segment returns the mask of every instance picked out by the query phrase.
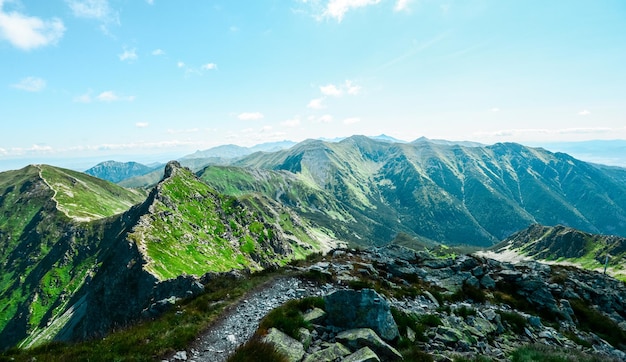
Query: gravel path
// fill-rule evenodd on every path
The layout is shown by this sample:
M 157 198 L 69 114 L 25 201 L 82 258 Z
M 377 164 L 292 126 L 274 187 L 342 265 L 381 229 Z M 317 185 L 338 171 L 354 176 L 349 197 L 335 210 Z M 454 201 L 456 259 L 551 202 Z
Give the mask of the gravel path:
M 201 362 L 205 361 L 216 362 L 226 361 L 229 355 L 240 345 L 246 342 L 257 329 L 260 321 L 268 312 L 289 300 L 307 296 L 327 294 L 333 287 L 328 285 L 321 288 L 309 282 L 300 280 L 294 277 L 286 277 L 271 281 L 260 290 L 251 293 L 236 305 L 224 311 L 223 317 L 206 332 L 198 338 L 188 351 L 179 351 L 169 360 L 174 361 L 183 360 Z

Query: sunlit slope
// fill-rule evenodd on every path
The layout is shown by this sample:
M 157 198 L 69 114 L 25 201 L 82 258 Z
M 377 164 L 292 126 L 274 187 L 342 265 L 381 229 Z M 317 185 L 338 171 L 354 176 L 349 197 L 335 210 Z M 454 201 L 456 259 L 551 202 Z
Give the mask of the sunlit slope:
M 337 143 L 306 141 L 288 150 L 270 154 L 256 153 L 237 162 L 238 166 L 291 172 L 301 180 L 335 197 L 344 205 L 350 205 L 352 215 L 361 214 L 386 226 L 378 228 L 376 233 L 367 235 L 377 244 L 391 241 L 398 232 L 406 232 L 416 238 L 454 244 L 490 245 L 533 223 L 550 225 L 563 224 L 587 231 L 626 235 L 626 185 L 610 173 L 564 154 L 555 153 L 510 143 L 483 147 L 467 147 L 451 144 L 437 144 L 424 139 L 408 144 L 380 142 L 358 135 Z M 366 225 L 356 224 L 351 226 L 357 232 Z
M 518 255 L 544 261 L 558 263 L 570 263 L 586 269 L 603 271 L 605 265 L 607 267 L 607 272 L 620 279 L 626 280 L 626 238 L 613 235 L 603 235 L 584 232 L 560 225 L 551 227 L 535 224 L 512 235 L 496 246 L 493 251 L 502 255 Z
M 194 175 L 189 169 L 183 168 L 177 163 L 170 163 L 166 170 L 165 177 L 156 187 L 150 197 L 149 212 L 142 216 L 128 237 L 145 253 L 146 264 L 144 268 L 161 279 L 174 278 L 182 274 L 201 275 L 209 271 L 223 271 L 246 268 L 256 269 L 286 262 L 297 255 L 302 256 L 314 250 L 319 250 L 319 245 L 311 245 L 310 240 L 302 240 L 286 237 L 280 225 L 281 216 L 284 220 L 292 218 L 286 211 L 282 216 L 271 211 L 278 205 L 272 205 L 260 199 L 254 200 L 239 200 L 233 197 L 221 195 Z
M 116 185 L 76 172 L 43 165 L 25 167 L 20 170 L 0 173 L 0 297 L 0 339 L 3 346 L 16 343 L 28 334 L 34 338 L 64 312 L 72 296 L 84 283 L 86 279 L 96 268 L 96 255 L 100 249 L 106 222 L 106 218 L 122 212 L 144 199 L 140 192 L 126 190 Z
M 54 199 L 57 203 L 59 210 L 65 213 L 69 217 L 77 220 L 86 221 L 97 219 L 114 215 L 122 212 L 145 199 L 146 194 L 140 191 L 123 188 L 110 182 L 79 172 L 44 165 L 36 166 L 40 171 L 41 176 L 54 192 Z

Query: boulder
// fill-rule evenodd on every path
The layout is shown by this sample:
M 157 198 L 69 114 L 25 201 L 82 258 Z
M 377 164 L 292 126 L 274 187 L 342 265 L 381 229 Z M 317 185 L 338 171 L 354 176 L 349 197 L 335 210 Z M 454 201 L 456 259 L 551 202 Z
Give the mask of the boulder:
M 311 310 L 306 312 L 303 316 L 303 317 L 306 323 L 307 322 L 314 324 L 318 324 L 322 322 L 326 316 L 326 312 L 323 310 L 319 308 L 314 308 Z
M 484 288 L 489 289 L 495 289 L 496 285 L 495 281 L 489 274 L 485 274 L 480 280 L 480 283 Z
M 335 338 L 336 340 L 354 350 L 365 347 L 369 347 L 371 349 L 378 355 L 389 361 L 401 360 L 403 357 L 397 350 L 385 342 L 372 330 L 368 328 L 361 328 L 344 331 L 338 334 Z
M 278 351 L 286 356 L 290 362 L 294 362 L 301 361 L 304 355 L 304 348 L 301 342 L 298 341 L 279 330 L 275 328 L 270 328 L 267 335 L 263 337 L 263 342 L 269 343 L 273 345 L 276 349 Z
M 342 362 L 380 362 L 379 358 L 371 349 L 367 347 L 363 347 L 352 354 L 343 359 Z
M 313 353 L 307 356 L 306 357 L 303 362 L 331 362 L 349 355 L 351 351 L 340 343 L 333 343 L 328 347 L 319 351 Z
M 399 336 L 398 328 L 391 313 L 389 302 L 373 290 L 369 289 L 364 289 L 359 291 L 349 290 L 338 290 L 324 297 L 327 316 L 326 323 L 331 326 L 337 327 L 341 329 L 370 328 L 374 330 L 379 336 L 388 341 L 391 341 Z

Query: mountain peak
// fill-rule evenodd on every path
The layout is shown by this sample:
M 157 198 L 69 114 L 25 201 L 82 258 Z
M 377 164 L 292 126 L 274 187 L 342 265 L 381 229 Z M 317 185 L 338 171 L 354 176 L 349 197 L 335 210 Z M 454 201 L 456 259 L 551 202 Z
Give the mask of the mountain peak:
M 166 164 L 165 168 L 164 179 L 170 178 L 176 171 L 182 168 L 181 164 L 177 161 L 171 161 Z

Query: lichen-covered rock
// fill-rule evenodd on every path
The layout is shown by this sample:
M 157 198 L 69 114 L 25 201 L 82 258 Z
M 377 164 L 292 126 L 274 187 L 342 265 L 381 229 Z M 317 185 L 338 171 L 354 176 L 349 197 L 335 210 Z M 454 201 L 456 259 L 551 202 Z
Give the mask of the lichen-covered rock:
M 270 328 L 267 335 L 262 338 L 264 342 L 272 344 L 278 351 L 286 356 L 290 362 L 294 362 L 301 361 L 305 353 L 302 343 L 275 328 Z
M 349 290 L 338 290 L 331 294 L 324 297 L 327 316 L 326 324 L 343 329 L 364 328 L 371 328 L 382 338 L 389 341 L 395 339 L 399 334 L 397 326 L 390 311 L 390 306 L 389 302 L 373 290 L 369 289 L 364 289 L 359 291 Z
M 344 358 L 341 362 L 380 362 L 380 358 L 368 347 L 363 347 L 352 354 Z
M 335 343 L 326 348 L 306 356 L 303 362 L 332 362 L 338 359 L 348 355 L 351 353 L 349 349 L 344 346 L 340 343 Z
M 336 336 L 336 340 L 349 347 L 353 350 L 356 350 L 363 347 L 369 347 L 378 355 L 389 361 L 401 360 L 403 357 L 397 350 L 385 342 L 372 330 L 368 328 L 360 328 L 345 331 L 340 333 Z
M 303 315 L 305 322 L 308 322 L 314 324 L 318 324 L 323 321 L 326 316 L 326 312 L 323 310 L 319 308 L 313 308 L 313 309 L 307 312 Z

